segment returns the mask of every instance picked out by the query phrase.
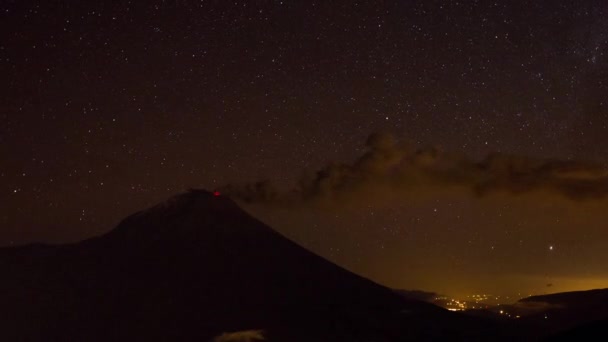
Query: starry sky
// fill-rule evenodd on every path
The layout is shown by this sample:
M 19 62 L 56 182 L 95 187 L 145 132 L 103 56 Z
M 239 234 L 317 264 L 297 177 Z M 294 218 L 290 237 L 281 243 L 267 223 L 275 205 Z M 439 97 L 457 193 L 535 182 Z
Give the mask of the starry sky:
M 0 3 L 0 204 L 0 245 L 75 241 L 107 232 L 123 217 L 191 187 L 229 189 L 250 212 L 301 244 L 339 264 L 389 286 L 461 294 L 483 292 L 526 294 L 608 286 L 607 228 L 608 179 L 604 169 L 608 159 L 608 3 L 602 0 L 554 1 L 274 1 L 108 1 L 60 2 L 7 0 Z M 246 185 L 268 180 L 262 187 Z

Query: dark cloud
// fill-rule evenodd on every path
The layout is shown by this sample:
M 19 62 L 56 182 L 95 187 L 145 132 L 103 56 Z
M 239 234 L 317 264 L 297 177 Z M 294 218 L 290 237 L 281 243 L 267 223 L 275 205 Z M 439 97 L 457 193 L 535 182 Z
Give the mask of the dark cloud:
M 331 163 L 315 173 L 302 178 L 295 189 L 285 192 L 278 192 L 269 181 L 240 185 L 228 185 L 221 189 L 224 193 L 248 202 L 305 203 L 347 203 L 353 201 L 368 201 L 379 196 L 395 199 L 421 196 L 447 190 L 462 190 L 480 198 L 495 193 L 514 195 L 540 192 L 577 201 L 603 198 L 608 195 L 608 174 L 603 166 L 596 163 L 535 158 L 497 153 L 489 155 L 481 161 L 475 161 L 461 154 L 443 151 L 435 147 L 416 149 L 400 142 L 388 134 L 372 134 L 367 141 L 367 151 L 352 163 Z

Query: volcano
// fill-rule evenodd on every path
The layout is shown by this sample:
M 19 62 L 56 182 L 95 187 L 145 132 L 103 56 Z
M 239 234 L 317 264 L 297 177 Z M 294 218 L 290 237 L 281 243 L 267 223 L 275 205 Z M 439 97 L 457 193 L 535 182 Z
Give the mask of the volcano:
M 405 299 L 391 290 L 350 272 L 308 251 L 249 215 L 229 198 L 202 190 L 192 190 L 125 218 L 116 228 L 105 235 L 69 245 L 33 245 L 0 249 L 0 270 L 4 278 L 0 285 L 0 340 L 8 341 L 220 341 L 223 333 L 252 331 L 270 341 L 405 341 L 410 340 L 465 339 L 484 332 L 476 322 L 427 303 Z

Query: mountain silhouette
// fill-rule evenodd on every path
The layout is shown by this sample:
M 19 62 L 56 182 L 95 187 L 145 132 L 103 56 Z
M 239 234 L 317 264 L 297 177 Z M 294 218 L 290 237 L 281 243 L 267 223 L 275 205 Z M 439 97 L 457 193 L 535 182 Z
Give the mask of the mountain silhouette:
M 519 303 L 532 304 L 544 309 L 534 314 L 526 316 L 521 322 L 529 331 L 534 332 L 536 336 L 548 336 L 550 341 L 561 341 L 572 340 L 579 341 L 588 340 L 592 336 L 597 340 L 608 340 L 608 330 L 606 329 L 608 321 L 608 289 L 595 289 L 595 290 L 567 292 L 527 297 L 520 300 Z
M 406 299 L 389 289 L 352 273 L 310 252 L 284 237 L 242 210 L 229 198 L 202 190 L 192 190 L 153 207 L 129 216 L 107 234 L 78 243 L 65 245 L 33 245 L 0 249 L 0 271 L 4 276 L 0 286 L 0 341 L 210 341 L 221 334 L 248 330 L 263 333 L 267 341 L 404 341 L 411 340 L 464 339 L 488 333 L 489 327 L 472 318 L 458 315 L 424 302 Z

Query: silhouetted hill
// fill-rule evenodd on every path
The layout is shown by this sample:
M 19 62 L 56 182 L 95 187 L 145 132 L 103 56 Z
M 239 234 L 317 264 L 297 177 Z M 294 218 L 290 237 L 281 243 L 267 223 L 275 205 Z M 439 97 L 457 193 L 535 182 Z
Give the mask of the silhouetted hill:
M 507 310 L 513 314 L 521 315 L 521 319 L 516 320 L 515 327 L 529 336 L 537 338 L 545 338 L 549 337 L 562 340 L 568 336 L 577 336 L 583 337 L 591 331 L 598 332 L 598 322 L 608 322 L 608 289 L 599 289 L 595 290 L 570 292 L 528 297 L 522 299 L 513 305 L 501 306 L 504 310 Z M 603 336 L 608 336 L 605 332 Z
M 571 307 L 586 307 L 606 303 L 608 302 L 608 289 L 593 289 L 595 290 L 566 292 L 544 295 L 526 297 L 520 300 L 520 302 L 541 302 L 555 305 L 559 305 Z
M 0 286 L 0 341 L 209 341 L 222 332 L 264 329 L 268 341 L 389 341 L 458 339 L 467 340 L 496 333 L 492 324 L 452 313 L 424 302 L 405 299 L 392 291 L 335 265 L 293 243 L 243 211 L 230 199 L 200 190 L 193 190 L 147 210 L 129 216 L 108 234 L 75 244 L 56 246 L 37 245 L 0 249 L 0 271 L 4 276 Z

